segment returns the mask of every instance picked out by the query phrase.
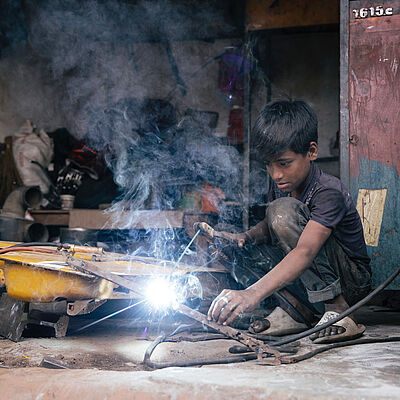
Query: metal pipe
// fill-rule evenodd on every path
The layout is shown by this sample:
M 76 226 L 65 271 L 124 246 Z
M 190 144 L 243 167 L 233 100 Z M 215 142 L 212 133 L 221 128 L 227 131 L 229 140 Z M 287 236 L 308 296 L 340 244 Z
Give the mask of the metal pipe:
M 19 242 L 26 241 L 30 242 L 33 241 L 44 241 L 48 240 L 49 234 L 47 229 L 45 225 L 25 219 L 6 216 L 0 215 L 0 240 L 15 241 Z
M 4 216 L 14 218 L 25 218 L 25 211 L 29 208 L 34 208 L 40 206 L 42 199 L 42 194 L 39 186 L 24 186 L 16 189 L 10 193 L 5 201 L 3 206 L 1 215 Z

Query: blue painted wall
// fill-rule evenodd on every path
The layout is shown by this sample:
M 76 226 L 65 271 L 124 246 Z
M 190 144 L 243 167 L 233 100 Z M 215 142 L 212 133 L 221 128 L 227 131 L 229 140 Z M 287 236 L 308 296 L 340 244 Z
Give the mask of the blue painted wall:
M 369 160 L 363 157 L 359 159 L 359 175 L 351 177 L 350 184 L 350 189 L 355 205 L 357 201 L 358 189 L 387 189 L 387 193 L 382 222 L 378 245 L 378 247 L 368 246 L 368 253 L 372 260 L 373 280 L 374 288 L 388 277 L 394 270 L 400 266 L 400 198 L 399 194 L 400 188 L 400 178 L 394 167 L 390 167 L 382 163 Z M 400 289 L 400 276 L 387 288 L 390 289 Z

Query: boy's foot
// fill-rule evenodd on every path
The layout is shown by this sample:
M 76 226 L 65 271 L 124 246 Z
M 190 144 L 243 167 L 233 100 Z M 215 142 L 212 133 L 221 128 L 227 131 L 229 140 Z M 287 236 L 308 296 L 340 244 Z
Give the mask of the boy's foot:
M 252 322 L 248 330 L 252 333 L 275 336 L 280 336 L 302 332 L 308 328 L 306 324 L 299 322 L 295 321 L 288 313 L 278 306 L 267 316 L 263 318 L 258 319 Z
M 357 323 L 351 313 L 350 315 L 320 331 L 310 335 L 310 339 L 315 343 L 332 343 L 355 339 L 361 336 L 365 330 L 365 326 Z M 325 303 L 325 313 L 317 325 L 321 325 L 335 318 L 340 314 L 348 309 L 349 307 L 342 295 L 340 295 L 330 301 Z
M 302 332 L 312 326 L 311 323 L 314 319 L 313 313 L 300 303 L 299 300 L 288 291 L 284 289 L 278 292 L 279 307 L 277 307 L 266 317 L 255 321 L 250 325 L 249 330 L 252 333 L 259 333 L 274 336 L 280 336 Z M 286 303 L 289 303 L 293 306 L 290 306 Z

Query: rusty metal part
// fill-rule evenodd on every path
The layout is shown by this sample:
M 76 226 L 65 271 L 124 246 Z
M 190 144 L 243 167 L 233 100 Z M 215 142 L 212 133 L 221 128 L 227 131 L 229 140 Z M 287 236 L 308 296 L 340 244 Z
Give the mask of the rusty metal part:
M 0 335 L 13 341 L 17 342 L 21 339 L 23 331 L 30 326 L 41 326 L 51 328 L 54 330 L 54 337 L 61 337 L 65 336 L 68 327 L 69 317 L 65 315 L 61 315 L 57 312 L 51 312 L 53 308 L 50 304 L 46 309 L 45 305 L 30 303 L 29 307 L 27 302 L 14 299 L 9 296 L 4 292 L 0 297 Z
M 100 301 L 92 300 L 79 300 L 72 302 L 68 302 L 67 307 L 67 313 L 69 316 L 73 316 L 85 314 L 89 314 L 90 313 L 103 304 L 108 300 L 98 300 Z
M 263 360 L 264 363 L 276 365 L 280 363 L 280 352 L 261 341 L 253 338 L 240 331 L 228 326 L 220 325 L 213 321 L 209 321 L 205 315 L 182 304 L 177 306 L 176 311 L 209 327 L 243 344 L 252 350 L 257 354 L 259 360 L 261 360 L 264 354 L 274 356 L 274 360 Z M 89 273 L 108 280 L 144 297 L 137 288 L 137 285 L 129 280 L 112 273 L 103 270 L 92 263 L 83 260 L 68 256 L 66 261 L 68 265 L 77 269 L 82 272 Z
M 44 358 L 43 358 L 39 366 L 40 367 L 50 369 L 74 369 L 77 368 L 73 365 L 56 359 L 57 358 L 51 357 L 46 357 Z
M 32 319 L 29 313 L 28 318 L 27 325 L 40 326 L 51 328 L 54 330 L 54 337 L 58 338 L 63 337 L 65 336 L 68 328 L 69 322 L 69 317 L 65 315 L 58 316 L 58 319 L 55 321 L 50 321 L 42 320 L 40 316 L 39 316 L 38 320 L 36 317 Z
M 22 301 L 13 299 L 4 292 L 0 297 L 0 335 L 8 339 L 16 342 L 20 340 L 23 331 L 27 323 L 27 314 L 25 311 L 27 303 Z
M 179 304 L 176 309 L 179 312 L 205 325 L 210 327 L 220 333 L 241 343 L 253 351 L 258 355 L 258 359 L 261 360 L 263 355 L 272 355 L 276 358 L 273 360 L 263 360 L 264 363 L 280 364 L 279 358 L 281 354 L 278 350 L 272 348 L 260 340 L 254 338 L 245 334 L 241 331 L 228 326 L 218 324 L 212 321 L 209 321 L 205 315 L 182 304 Z
M 104 253 L 104 249 L 100 247 L 83 246 L 79 245 L 71 244 L 63 244 L 62 247 L 64 249 L 71 253 L 89 253 L 97 255 L 103 255 Z
M 42 312 L 42 313 L 60 315 L 65 315 L 67 310 L 67 301 L 65 300 L 58 300 L 60 301 L 46 302 L 29 302 L 29 312 L 33 311 L 34 310 Z
M 137 289 L 137 285 L 133 282 L 116 274 L 107 271 L 98 267 L 94 264 L 90 262 L 80 259 L 74 257 L 69 254 L 66 259 L 66 263 L 70 266 L 78 270 L 78 271 L 86 273 L 100 277 L 125 288 L 143 297 L 143 296 Z
M 36 247 L 26 247 L 22 244 L 21 246 L 9 248 L 0 249 L 0 254 L 4 254 L 10 252 L 15 252 L 22 251 L 27 252 L 25 251 L 52 254 L 56 254 L 56 250 L 53 250 Z

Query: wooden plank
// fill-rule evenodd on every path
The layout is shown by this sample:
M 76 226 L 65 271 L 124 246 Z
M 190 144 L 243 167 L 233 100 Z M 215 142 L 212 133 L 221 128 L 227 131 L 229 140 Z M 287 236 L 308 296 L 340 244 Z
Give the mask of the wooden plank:
M 246 0 L 247 27 L 248 31 L 296 27 L 331 24 L 339 24 L 339 0 Z
M 35 221 L 36 222 L 41 223 L 45 225 L 53 225 L 68 226 L 69 222 L 69 210 L 30 210 L 30 213 Z
M 113 212 L 102 210 L 92 210 L 74 209 L 70 211 L 69 228 L 99 229 L 152 229 L 175 228 L 183 228 L 183 211 L 170 211 L 148 210 L 140 210 L 132 212 L 125 211 L 117 212 Z

